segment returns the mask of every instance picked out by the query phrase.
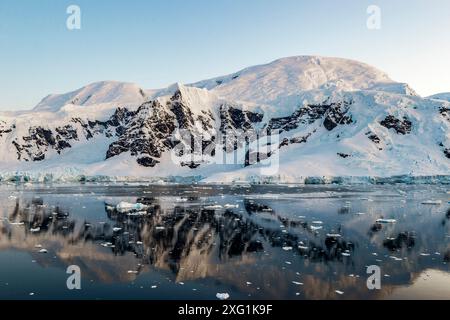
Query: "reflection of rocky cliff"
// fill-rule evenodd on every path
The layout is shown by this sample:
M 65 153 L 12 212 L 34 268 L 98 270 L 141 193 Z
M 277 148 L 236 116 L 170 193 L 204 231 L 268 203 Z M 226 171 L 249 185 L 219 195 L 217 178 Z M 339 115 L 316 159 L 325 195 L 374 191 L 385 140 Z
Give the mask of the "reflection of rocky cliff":
M 149 268 L 163 269 L 172 272 L 177 282 L 208 278 L 213 278 L 249 292 L 256 289 L 245 285 L 246 281 L 254 283 L 271 283 L 270 287 L 260 288 L 267 298 L 279 298 L 292 288 L 294 279 L 302 282 L 301 292 L 309 298 L 332 298 L 329 293 L 337 289 L 354 288 L 356 283 L 364 289 L 365 278 L 349 277 L 345 274 L 348 267 L 363 274 L 366 260 L 358 255 L 361 244 L 336 234 L 325 236 L 326 232 L 318 233 L 313 224 L 302 219 L 289 219 L 275 211 L 267 203 L 245 199 L 238 208 L 215 208 L 204 203 L 202 198 L 187 197 L 170 207 L 157 198 L 141 198 L 136 201 L 148 206 L 145 212 L 120 213 L 111 205 L 105 203 L 105 213 L 109 220 L 105 223 L 76 220 L 65 208 L 49 204 L 38 198 L 27 201 L 16 200 L 0 227 L 0 249 L 13 248 L 32 252 L 35 259 L 42 265 L 56 265 L 79 264 L 87 275 L 104 282 L 127 281 L 134 276 L 126 271 L 148 272 Z M 414 240 L 406 233 L 383 244 L 390 251 L 414 247 Z M 404 265 L 399 269 L 397 264 L 386 268 L 391 275 L 409 273 L 398 285 L 409 281 L 420 272 L 414 264 Z M 301 279 L 293 270 L 281 270 L 287 259 L 301 270 L 307 271 Z M 39 254 L 37 244 L 49 250 L 49 254 Z M 333 272 L 343 273 L 342 277 L 332 277 Z M 386 286 L 379 294 L 388 293 L 390 287 Z M 54 254 L 59 260 L 52 260 Z

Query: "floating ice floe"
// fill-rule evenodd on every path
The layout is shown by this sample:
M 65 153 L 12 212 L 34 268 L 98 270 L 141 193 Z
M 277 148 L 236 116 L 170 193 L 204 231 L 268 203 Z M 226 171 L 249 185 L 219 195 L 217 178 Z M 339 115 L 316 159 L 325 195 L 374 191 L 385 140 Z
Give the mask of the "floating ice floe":
M 218 293 L 216 294 L 216 298 L 218 298 L 220 300 L 225 300 L 229 299 L 230 295 L 227 293 Z
M 442 203 L 442 201 L 440 200 L 426 200 L 428 201 L 423 201 L 422 204 L 427 205 L 441 205 Z
M 224 207 L 225 208 L 229 209 L 234 208 L 239 208 L 239 205 L 237 204 L 225 204 Z
M 389 257 L 395 261 L 404 261 L 402 260 L 404 259 L 393 256 L 391 256 Z
M 376 223 L 389 224 L 395 223 L 398 221 L 395 219 L 378 219 L 377 218 Z
M 223 207 L 220 205 L 208 205 L 210 206 L 205 206 L 204 209 L 207 210 L 215 210 L 220 209 Z
M 326 237 L 331 238 L 340 238 L 341 236 L 340 234 L 336 234 L 330 233 L 326 235 Z
M 147 211 L 139 211 L 137 212 L 130 212 L 126 214 L 129 216 L 144 216 L 148 214 Z
M 122 213 L 124 213 L 136 210 L 137 211 L 147 210 L 148 206 L 141 203 L 135 203 L 135 204 L 122 201 L 116 206 L 116 210 Z
M 106 243 L 101 243 L 101 246 L 106 247 L 110 247 L 111 248 L 115 246 L 110 242 L 104 242 Z

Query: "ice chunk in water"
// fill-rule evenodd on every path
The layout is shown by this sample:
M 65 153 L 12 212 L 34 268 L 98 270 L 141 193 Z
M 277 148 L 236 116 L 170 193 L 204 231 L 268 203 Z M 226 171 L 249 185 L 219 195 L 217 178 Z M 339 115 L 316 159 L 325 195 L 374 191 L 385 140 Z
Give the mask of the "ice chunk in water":
M 210 206 L 205 206 L 204 209 L 207 210 L 213 210 L 220 209 L 223 207 L 220 205 L 208 205 Z
M 140 211 L 145 210 L 149 207 L 141 203 L 138 203 L 134 204 L 122 201 L 116 206 L 116 210 L 123 213 L 136 210 L 136 211 Z
M 237 204 L 225 204 L 225 205 L 224 207 L 229 209 L 234 208 L 239 208 L 239 205 Z
M 442 201 L 440 200 L 426 200 L 428 201 L 423 201 L 422 204 L 427 205 L 441 205 L 442 203 Z
M 230 295 L 227 293 L 217 293 L 216 296 L 219 300 L 225 300 L 229 299 Z
M 376 222 L 379 223 L 386 224 L 394 223 L 398 222 L 394 219 L 377 219 Z

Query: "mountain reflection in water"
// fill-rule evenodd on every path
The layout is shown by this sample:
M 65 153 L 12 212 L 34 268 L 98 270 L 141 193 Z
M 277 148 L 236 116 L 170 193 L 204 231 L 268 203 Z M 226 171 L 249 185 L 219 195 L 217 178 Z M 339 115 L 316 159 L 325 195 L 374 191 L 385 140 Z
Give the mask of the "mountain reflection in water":
M 371 299 L 424 297 L 406 290 L 417 281 L 423 279 L 423 273 L 435 270 L 445 282 L 450 283 L 448 264 L 450 257 L 450 211 L 446 188 L 438 186 L 311 186 L 307 187 L 257 186 L 248 189 L 217 186 L 113 186 L 86 185 L 70 187 L 66 186 L 25 188 L 21 186 L 0 186 L 0 299 L 16 298 L 67 299 L 73 298 L 152 299 L 215 299 L 216 292 L 229 292 L 232 299 Z M 69 291 L 66 287 L 66 267 L 74 264 L 80 266 L 82 273 L 82 290 Z M 379 265 L 382 271 L 382 289 L 373 291 L 368 290 L 366 268 L 370 265 Z M 119 212 L 115 206 L 122 201 L 145 204 L 145 211 Z M 423 205 L 423 200 L 440 199 L 443 205 Z M 443 290 L 443 298 L 450 299 L 450 292 Z M 396 219 L 391 224 L 377 219 Z

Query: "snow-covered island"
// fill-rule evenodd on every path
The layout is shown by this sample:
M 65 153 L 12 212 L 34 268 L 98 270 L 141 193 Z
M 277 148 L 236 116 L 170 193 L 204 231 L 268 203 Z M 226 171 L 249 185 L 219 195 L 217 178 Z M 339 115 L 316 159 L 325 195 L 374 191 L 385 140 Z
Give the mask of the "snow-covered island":
M 410 182 L 450 182 L 450 94 L 444 93 L 425 98 L 420 96 L 406 84 L 393 81 L 385 73 L 363 63 L 346 59 L 309 56 L 299 56 L 281 59 L 265 65 L 255 66 L 224 76 L 187 85 L 175 84 L 164 89 L 152 90 L 142 89 L 136 84 L 107 81 L 92 84 L 72 92 L 47 96 L 30 112 L 0 112 L 0 181 L 60 181 L 113 180 L 154 181 L 199 181 L 211 183 L 233 183 L 240 181 L 259 183 Z M 238 153 L 234 163 L 225 165 L 214 160 L 218 148 L 224 149 L 218 138 L 231 133 L 238 138 L 237 143 L 225 151 Z M 190 145 L 180 136 L 180 132 L 187 132 L 193 136 L 202 137 L 200 148 L 203 158 L 188 160 L 179 147 Z M 276 142 L 271 141 L 269 150 L 258 149 L 253 141 L 245 141 L 243 136 L 249 133 L 279 132 Z M 272 159 L 277 165 L 276 170 L 263 171 L 264 163 Z

